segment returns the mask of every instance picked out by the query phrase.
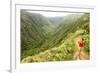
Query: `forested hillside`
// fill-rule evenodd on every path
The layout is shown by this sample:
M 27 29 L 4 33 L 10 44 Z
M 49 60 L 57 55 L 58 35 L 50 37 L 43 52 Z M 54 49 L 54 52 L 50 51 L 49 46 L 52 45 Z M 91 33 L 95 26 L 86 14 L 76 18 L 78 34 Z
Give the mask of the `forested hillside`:
M 84 38 L 85 42 L 84 51 L 83 55 L 84 55 L 83 59 L 88 60 L 89 58 L 89 51 L 90 53 L 89 44 L 89 33 L 90 35 L 89 28 L 89 13 L 83 13 L 71 14 L 66 16 L 60 17 L 56 18 L 58 17 L 46 17 L 38 13 L 32 13 L 22 10 L 21 13 L 21 62 L 24 63 L 37 62 L 54 61 L 62 61 L 73 60 L 77 60 L 74 57 L 76 50 L 77 52 L 77 47 L 75 42 L 76 42 L 77 37 L 81 37 Z
M 43 42 L 47 40 L 50 35 L 49 33 L 52 31 L 53 27 L 49 21 L 48 20 L 48 19 L 39 14 L 34 13 L 34 14 L 26 12 L 27 11 L 21 11 L 21 48 L 22 58 L 26 55 L 24 54 L 23 56 L 24 51 L 26 53 L 25 51 L 35 48 L 37 48 L 42 47 L 40 46 L 44 43 Z M 31 55 L 31 53 L 28 54 Z

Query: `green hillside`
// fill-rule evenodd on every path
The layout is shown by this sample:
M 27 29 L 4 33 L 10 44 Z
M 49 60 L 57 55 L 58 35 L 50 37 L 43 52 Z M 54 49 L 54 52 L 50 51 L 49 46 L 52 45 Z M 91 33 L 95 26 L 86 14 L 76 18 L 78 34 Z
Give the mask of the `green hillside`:
M 43 43 L 43 42 L 47 40 L 50 35 L 49 33 L 51 32 L 54 27 L 53 27 L 47 19 L 48 18 L 46 18 L 43 16 L 39 14 L 34 13 L 34 14 L 27 12 L 23 10 L 21 12 L 21 52 L 22 58 L 23 58 L 29 55 L 33 55 L 33 52 L 32 54 L 27 52 L 27 51 L 32 49 L 33 51 L 33 48 L 39 48 Z
M 89 28 L 89 15 L 88 13 L 78 14 L 71 14 L 62 18 L 57 18 L 59 19 L 53 18 L 53 20 L 49 20 L 52 18 L 48 18 L 40 14 L 27 12 L 27 11 L 22 10 L 21 13 L 21 62 L 24 63 L 37 62 L 54 61 L 59 61 L 72 60 L 76 60 L 73 57 L 75 52 L 77 48 L 75 42 L 75 41 L 78 36 L 83 37 L 85 41 L 84 52 L 89 54 L 90 51 L 89 46 L 89 33 L 90 35 Z M 60 21 L 59 20 L 60 24 L 56 21 L 60 19 L 62 19 L 62 21 Z M 88 58 L 83 58 L 86 59 Z
M 77 60 L 73 58 L 74 54 L 74 52 L 75 52 L 77 47 L 75 45 L 75 39 L 78 33 L 78 35 L 80 35 L 80 31 L 83 32 L 84 30 L 79 30 L 74 33 L 71 33 L 67 36 L 69 37 L 66 37 L 63 41 L 62 39 L 62 44 L 60 46 L 49 49 L 45 51 L 41 52 L 38 54 L 32 56 L 28 56 L 28 57 L 23 59 L 22 62 L 23 63 L 39 62 L 54 61 L 64 61 Z M 88 50 L 89 46 L 89 35 L 85 34 L 83 37 L 85 38 L 83 39 L 88 39 L 84 42 L 86 42 L 86 45 L 84 51 L 88 53 L 89 53 L 89 48 Z M 88 60 L 88 58 L 85 58 L 85 60 Z

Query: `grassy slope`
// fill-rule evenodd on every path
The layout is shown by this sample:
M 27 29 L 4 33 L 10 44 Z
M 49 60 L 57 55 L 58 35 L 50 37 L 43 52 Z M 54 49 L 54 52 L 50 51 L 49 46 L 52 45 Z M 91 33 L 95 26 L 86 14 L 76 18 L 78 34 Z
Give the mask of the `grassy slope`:
M 22 59 L 22 63 L 36 62 L 51 61 L 58 61 L 69 60 L 73 60 L 73 56 L 75 51 L 76 51 L 75 40 L 73 40 L 77 37 L 75 37 L 79 30 L 79 32 L 83 32 L 80 30 L 84 29 L 86 32 L 87 33 L 82 36 L 83 37 L 87 40 L 85 40 L 86 42 L 85 51 L 88 52 L 89 52 L 89 36 L 88 32 L 89 33 L 88 29 L 90 29 L 86 26 L 89 26 L 89 21 L 86 20 L 88 20 L 87 18 L 84 22 L 83 18 L 84 20 L 84 17 L 88 18 L 85 16 L 84 16 L 80 19 L 76 21 L 78 22 L 75 22 L 71 19 L 76 19 L 74 18 L 70 19 L 70 22 L 68 23 L 69 25 L 66 24 L 68 20 L 64 19 L 66 20 L 60 25 L 62 26 L 57 27 L 57 28 L 54 34 L 50 37 L 49 37 L 47 41 L 43 41 L 44 45 L 43 43 L 42 45 L 39 49 L 39 46 L 38 48 L 32 47 L 27 50 L 23 52 L 22 56 L 24 56 L 24 59 Z M 39 38 L 42 39 L 44 38 Z M 72 20 L 73 22 L 71 22 Z M 84 25 L 85 24 L 87 25 Z
M 42 43 L 46 41 L 50 35 L 49 33 L 52 31 L 53 26 L 51 26 L 50 22 L 43 16 L 39 14 L 31 13 L 27 12 L 22 10 L 21 13 L 21 59 L 22 59 L 30 55 L 33 55 L 37 53 L 41 50 L 39 49 L 34 49 L 32 48 L 37 48 L 38 47 L 39 48 L 42 44 Z M 32 50 L 33 52 L 31 52 Z M 32 53 L 34 52 L 34 54 Z
M 78 48 L 75 46 L 75 42 L 76 36 L 78 33 L 77 31 L 80 31 L 81 33 L 81 30 L 77 30 L 75 33 L 71 33 L 67 36 L 69 37 L 67 37 L 63 40 L 61 45 L 60 46 L 49 49 L 43 52 L 40 52 L 40 53 L 33 56 L 29 56 L 29 57 L 23 59 L 22 62 L 23 63 L 40 62 L 51 61 L 65 61 L 74 60 L 73 56 L 74 56 L 75 51 L 78 51 L 76 49 Z M 88 42 L 90 41 L 86 41 L 84 42 L 88 43 L 85 47 L 84 51 L 88 53 L 86 46 L 87 48 L 89 44 Z M 84 38 L 88 40 L 89 40 L 89 36 L 90 35 L 86 34 L 82 36 L 84 37 Z

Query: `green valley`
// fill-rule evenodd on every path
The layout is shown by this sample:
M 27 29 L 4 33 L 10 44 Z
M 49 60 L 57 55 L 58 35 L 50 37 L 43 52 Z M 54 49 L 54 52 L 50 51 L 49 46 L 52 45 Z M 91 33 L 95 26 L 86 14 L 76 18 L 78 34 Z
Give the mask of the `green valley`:
M 81 13 L 71 14 L 60 17 L 47 17 L 41 14 L 37 13 L 33 13 L 29 12 L 26 10 L 21 10 L 21 43 L 21 62 L 24 63 L 40 62 L 55 61 L 63 61 L 78 60 L 75 57 L 77 50 L 78 47 L 76 46 L 77 38 L 79 37 L 83 38 L 85 42 L 84 49 L 82 51 L 81 59 L 84 60 L 89 60 L 89 55 L 90 49 L 89 45 L 90 41 L 89 42 L 90 38 L 89 24 L 90 18 L 89 20 L 90 16 L 89 13 Z M 67 15 L 67 12 L 66 13 Z

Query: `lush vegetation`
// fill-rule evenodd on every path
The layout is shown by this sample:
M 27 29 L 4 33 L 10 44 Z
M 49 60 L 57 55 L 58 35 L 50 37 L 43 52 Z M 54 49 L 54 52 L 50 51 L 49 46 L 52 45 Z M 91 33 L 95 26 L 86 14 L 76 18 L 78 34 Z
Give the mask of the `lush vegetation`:
M 90 50 L 89 47 L 89 33 L 90 35 L 89 26 L 89 13 L 70 14 L 70 15 L 63 17 L 48 18 L 40 14 L 32 13 L 30 13 L 26 11 L 22 10 L 21 13 L 21 62 L 24 63 L 38 62 L 53 61 L 61 61 L 76 60 L 73 57 L 75 52 L 77 48 L 76 44 L 75 43 L 78 36 L 82 37 L 85 41 L 84 51 L 89 54 Z

